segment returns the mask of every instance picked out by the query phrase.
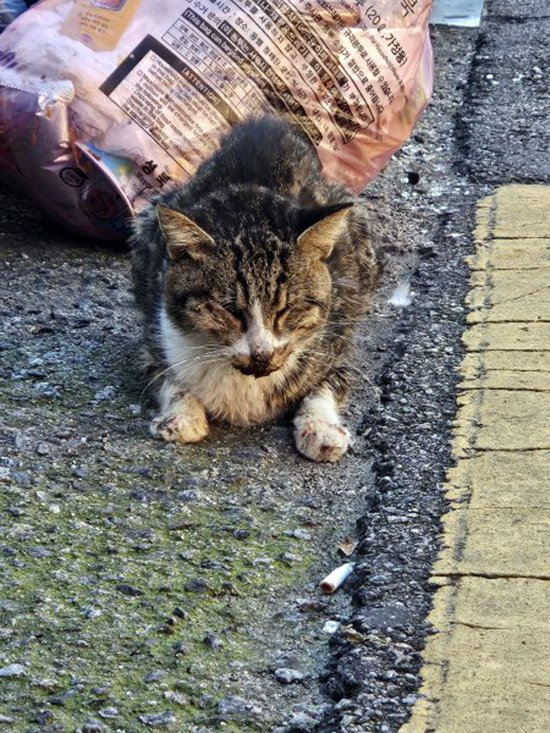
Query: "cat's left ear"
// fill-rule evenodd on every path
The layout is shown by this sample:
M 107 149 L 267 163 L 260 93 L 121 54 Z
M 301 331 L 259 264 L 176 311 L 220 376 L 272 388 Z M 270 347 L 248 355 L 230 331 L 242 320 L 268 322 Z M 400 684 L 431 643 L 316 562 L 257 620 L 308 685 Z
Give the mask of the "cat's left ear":
M 160 203 L 157 208 L 157 217 L 166 242 L 167 251 L 170 259 L 175 260 L 186 254 L 193 259 L 199 259 L 215 246 L 215 242 L 211 236 L 185 215 Z
M 328 206 L 311 209 L 301 209 L 298 214 L 298 231 L 301 231 L 297 241 L 298 247 L 303 254 L 323 260 L 329 257 L 336 241 L 344 229 L 349 211 L 354 202 L 349 201 Z

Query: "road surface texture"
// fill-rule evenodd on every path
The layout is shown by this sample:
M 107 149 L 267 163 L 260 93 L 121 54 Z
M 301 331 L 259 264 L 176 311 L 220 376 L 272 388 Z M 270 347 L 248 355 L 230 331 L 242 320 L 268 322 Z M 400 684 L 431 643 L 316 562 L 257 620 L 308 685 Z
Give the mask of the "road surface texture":
M 354 451 L 336 466 L 316 466 L 295 454 L 288 424 L 245 431 L 218 426 L 204 444 L 179 448 L 153 441 L 146 430 L 151 409 L 138 368 L 139 324 L 130 293 L 127 251 L 80 241 L 53 228 L 6 183 L 1 191 L 0 234 L 2 253 L 0 408 L 1 465 L 0 723 L 6 730 L 39 733 L 170 730 L 191 733 L 218 731 L 397 732 L 434 692 L 422 668 L 422 650 L 434 630 L 428 618 L 436 581 L 441 518 L 450 503 L 443 487 L 452 462 L 451 437 L 467 313 L 468 264 L 479 260 L 474 238 L 476 204 L 502 184 L 548 182 L 548 89 L 544 76 L 549 18 L 543 2 L 495 1 L 487 3 L 481 29 L 433 28 L 437 74 L 433 101 L 410 141 L 367 190 L 375 235 L 386 256 L 386 273 L 371 313 L 357 334 L 357 384 L 346 416 L 354 432 Z M 335 596 L 322 596 L 318 580 L 347 559 L 357 562 L 353 575 Z M 408 280 L 414 295 L 411 306 L 399 310 L 387 302 L 396 283 Z M 433 730 L 420 721 L 414 731 Z

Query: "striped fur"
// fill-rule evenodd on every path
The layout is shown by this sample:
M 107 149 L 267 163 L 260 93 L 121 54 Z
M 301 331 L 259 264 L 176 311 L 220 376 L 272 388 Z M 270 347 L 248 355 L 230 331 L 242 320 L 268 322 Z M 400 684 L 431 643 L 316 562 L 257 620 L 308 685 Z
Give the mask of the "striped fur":
M 161 410 L 150 428 L 156 437 L 183 442 L 200 439 L 207 434 L 207 417 L 242 425 L 265 422 L 299 406 L 295 435 L 298 449 L 313 460 L 337 460 L 346 449 L 350 438 L 342 432 L 336 407 L 345 399 L 349 386 L 350 337 L 358 317 L 364 312 L 379 269 L 369 238 L 365 209 L 343 187 L 323 180 L 317 155 L 310 143 L 288 123 L 268 116 L 239 125 L 222 141 L 219 151 L 201 166 L 189 183 L 159 197 L 137 217 L 132 242 L 132 267 L 136 300 L 144 316 L 144 332 L 152 381 L 158 395 Z M 315 439 L 316 413 L 322 438 Z M 326 429 L 328 414 L 337 430 Z M 338 446 L 325 445 L 332 435 Z

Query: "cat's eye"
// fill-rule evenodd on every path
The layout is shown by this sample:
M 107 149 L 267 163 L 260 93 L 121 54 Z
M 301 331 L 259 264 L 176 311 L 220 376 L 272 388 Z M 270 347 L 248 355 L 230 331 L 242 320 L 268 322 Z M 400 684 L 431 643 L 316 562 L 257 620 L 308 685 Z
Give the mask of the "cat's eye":
M 286 306 L 281 309 L 275 314 L 274 321 L 274 328 L 279 330 L 283 327 L 287 317 L 290 311 L 290 306 Z
M 234 318 L 238 320 L 243 330 L 246 330 L 247 326 L 247 320 L 244 312 L 234 306 L 230 305 L 225 305 L 224 310 L 228 313 Z

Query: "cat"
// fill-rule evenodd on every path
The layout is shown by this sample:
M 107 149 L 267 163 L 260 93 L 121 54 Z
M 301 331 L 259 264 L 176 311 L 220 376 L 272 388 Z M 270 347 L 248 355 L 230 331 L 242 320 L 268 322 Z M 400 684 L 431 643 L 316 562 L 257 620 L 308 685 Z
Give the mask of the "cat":
M 297 451 L 313 461 L 336 462 L 348 449 L 351 435 L 339 416 L 339 406 L 345 401 L 350 385 L 350 335 L 367 305 L 378 275 L 378 261 L 369 237 L 365 207 L 342 186 L 324 179 L 316 150 L 300 129 L 282 118 L 267 116 L 240 122 L 222 140 L 216 153 L 201 165 L 189 182 L 156 198 L 135 219 L 131 245 L 133 283 L 137 304 L 143 313 L 147 369 L 160 408 L 150 427 L 153 437 L 181 443 L 199 442 L 207 436 L 210 418 L 243 427 L 272 420 L 292 411 Z

